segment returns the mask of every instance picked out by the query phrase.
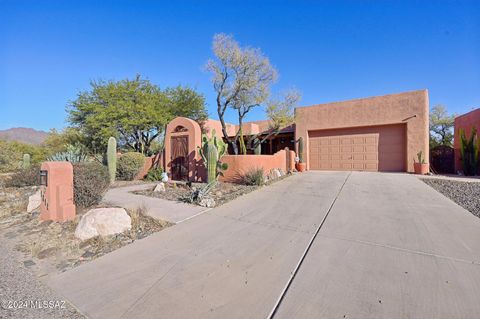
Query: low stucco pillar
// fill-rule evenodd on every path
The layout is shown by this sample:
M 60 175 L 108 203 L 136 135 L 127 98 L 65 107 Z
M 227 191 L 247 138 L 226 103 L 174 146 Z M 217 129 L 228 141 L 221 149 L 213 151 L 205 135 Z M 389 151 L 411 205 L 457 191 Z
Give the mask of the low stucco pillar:
M 76 212 L 73 196 L 73 167 L 71 163 L 67 162 L 44 162 L 41 166 L 40 174 L 41 188 L 41 193 L 40 220 L 46 220 L 61 221 L 72 220 L 75 218 Z

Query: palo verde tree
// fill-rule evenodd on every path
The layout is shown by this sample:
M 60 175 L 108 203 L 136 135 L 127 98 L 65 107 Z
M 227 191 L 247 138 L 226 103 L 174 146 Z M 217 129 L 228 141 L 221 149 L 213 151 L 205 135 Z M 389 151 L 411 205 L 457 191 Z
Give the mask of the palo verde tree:
M 127 79 L 119 81 L 91 81 L 91 89 L 79 93 L 76 100 L 70 102 L 67 108 L 69 115 L 68 119 L 71 125 L 76 128 L 84 137 L 84 144 L 94 153 L 104 153 L 107 147 L 108 139 L 112 136 L 116 138 L 120 147 L 143 153 L 147 155 L 152 152 L 152 147 L 158 140 L 168 122 L 176 116 L 186 116 L 197 120 L 206 116 L 204 97 L 188 87 L 177 87 L 163 91 L 157 86 L 137 75 L 133 80 Z
M 429 122 L 430 138 L 430 147 L 433 148 L 437 146 L 452 146 L 453 138 L 453 130 L 455 114 L 448 114 L 446 107 L 440 104 L 433 107 L 430 112 Z
M 208 61 L 206 67 L 213 75 L 212 81 L 216 94 L 217 113 L 222 126 L 222 132 L 225 139 L 231 146 L 235 154 L 239 153 L 237 142 L 239 142 L 243 153 L 246 152 L 242 126 L 244 117 L 254 108 L 261 105 L 266 102 L 270 94 L 270 87 L 277 78 L 277 72 L 260 50 L 248 47 L 242 49 L 232 36 L 224 34 L 215 34 L 213 41 L 213 50 L 215 58 Z M 225 113 L 229 107 L 235 109 L 238 115 L 239 129 L 232 139 L 227 133 L 226 124 L 224 119 Z
M 281 129 L 294 123 L 294 110 L 301 98 L 300 93 L 296 90 L 292 89 L 285 93 L 282 99 L 270 99 L 266 104 L 266 110 L 267 118 L 270 122 L 269 129 L 261 138 L 257 134 L 250 137 L 248 141 L 248 149 L 255 150 L 260 145 L 270 138 L 277 135 Z

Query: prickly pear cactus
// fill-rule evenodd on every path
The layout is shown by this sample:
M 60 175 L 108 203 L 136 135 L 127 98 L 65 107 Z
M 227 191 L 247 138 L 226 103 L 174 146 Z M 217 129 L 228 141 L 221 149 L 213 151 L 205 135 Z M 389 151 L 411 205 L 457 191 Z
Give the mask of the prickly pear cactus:
M 117 166 L 117 160 L 116 153 L 117 145 L 116 140 L 114 137 L 110 137 L 108 141 L 107 152 L 107 162 L 110 179 L 111 184 L 115 181 Z

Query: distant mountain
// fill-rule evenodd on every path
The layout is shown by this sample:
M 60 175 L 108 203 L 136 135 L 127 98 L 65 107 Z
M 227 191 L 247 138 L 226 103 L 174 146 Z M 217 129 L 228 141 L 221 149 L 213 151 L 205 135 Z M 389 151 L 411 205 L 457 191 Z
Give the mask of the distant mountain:
M 44 131 L 37 130 L 30 128 L 16 127 L 18 128 L 12 128 L 5 130 L 0 130 L 0 140 L 16 141 L 31 144 L 36 144 L 36 145 L 40 144 L 45 140 L 48 135 L 48 133 Z

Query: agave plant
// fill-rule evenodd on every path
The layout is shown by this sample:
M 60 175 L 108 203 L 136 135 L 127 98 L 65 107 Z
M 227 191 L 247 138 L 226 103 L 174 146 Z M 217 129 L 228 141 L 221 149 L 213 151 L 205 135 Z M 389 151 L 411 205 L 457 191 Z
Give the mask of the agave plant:
M 66 144 L 66 151 L 57 153 L 51 156 L 46 160 L 51 161 L 67 161 L 73 163 L 85 162 L 88 161 L 88 156 L 86 152 L 84 150 L 82 146 L 77 144 L 75 145 L 68 144 L 67 146 Z

